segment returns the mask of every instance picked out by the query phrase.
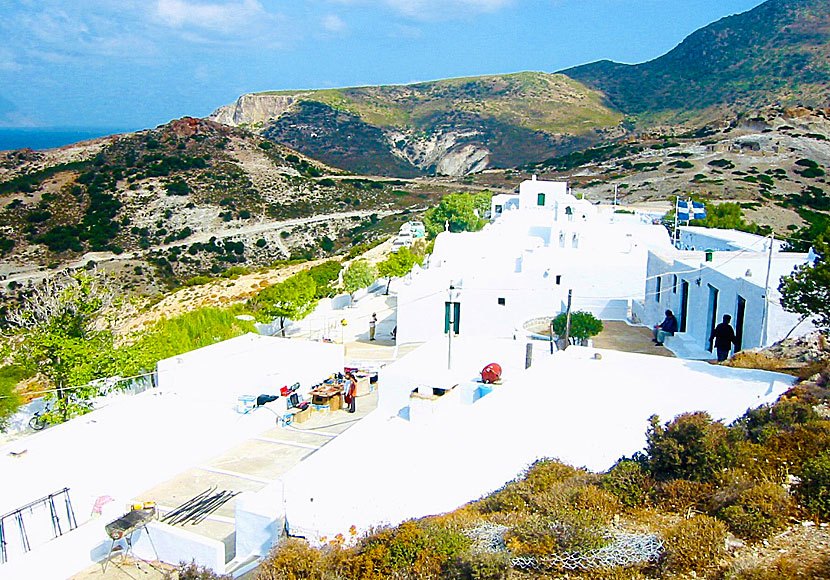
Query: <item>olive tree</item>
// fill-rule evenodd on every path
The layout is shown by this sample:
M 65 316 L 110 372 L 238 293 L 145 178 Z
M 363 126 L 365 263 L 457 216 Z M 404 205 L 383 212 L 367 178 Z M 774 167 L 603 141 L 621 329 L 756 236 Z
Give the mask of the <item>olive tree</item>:
M 354 292 L 361 288 L 368 287 L 376 278 L 376 272 L 372 265 L 367 261 L 363 259 L 359 259 L 352 262 L 343 272 L 342 278 L 345 291 L 349 294 L 351 299 Z
M 115 374 L 125 361 L 115 351 L 113 333 L 104 315 L 114 301 L 114 294 L 101 273 L 93 272 L 64 273 L 46 280 L 35 288 L 24 303 L 10 311 L 5 318 L 12 329 L 12 359 L 26 370 L 42 377 L 50 386 L 47 398 L 55 401 L 46 417 L 49 422 L 61 422 L 91 409 L 91 398 L 102 394 L 103 387 L 94 381 Z

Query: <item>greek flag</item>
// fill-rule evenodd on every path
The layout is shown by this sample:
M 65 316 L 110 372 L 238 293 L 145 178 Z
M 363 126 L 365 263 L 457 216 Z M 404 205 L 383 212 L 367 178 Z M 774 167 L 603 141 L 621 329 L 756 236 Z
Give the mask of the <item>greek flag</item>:
M 677 214 L 678 220 L 685 221 L 689 221 L 693 219 L 704 219 L 706 215 L 705 207 L 703 203 L 691 201 L 678 201 L 677 206 Z

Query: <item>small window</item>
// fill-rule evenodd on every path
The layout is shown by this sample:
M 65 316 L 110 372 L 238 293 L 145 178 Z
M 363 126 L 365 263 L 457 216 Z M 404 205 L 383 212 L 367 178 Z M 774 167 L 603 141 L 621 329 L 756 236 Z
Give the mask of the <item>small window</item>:
M 496 215 L 501 214 L 503 210 L 503 206 L 501 205 L 496 205 L 495 207 L 495 211 Z
M 498 305 L 502 306 L 506 305 L 506 299 L 502 297 L 500 297 L 496 300 L 498 300 Z
M 659 303 L 661 299 L 661 294 L 662 278 L 658 276 L 656 279 L 656 301 Z
M 540 206 L 544 206 L 545 204 L 545 194 L 543 193 L 538 193 L 537 196 L 537 205 Z
M 562 276 L 560 275 L 556 275 L 555 280 L 556 285 L 561 285 L 561 280 Z
M 678 280 L 677 275 L 673 275 L 673 280 L 672 293 L 675 294 L 677 293 L 677 284 Z

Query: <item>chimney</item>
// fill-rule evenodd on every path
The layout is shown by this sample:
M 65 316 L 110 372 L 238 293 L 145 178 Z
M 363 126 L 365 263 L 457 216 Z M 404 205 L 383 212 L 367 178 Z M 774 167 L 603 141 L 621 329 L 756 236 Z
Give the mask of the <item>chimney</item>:
M 538 175 L 534 174 L 532 176 L 532 181 L 537 181 L 537 176 Z

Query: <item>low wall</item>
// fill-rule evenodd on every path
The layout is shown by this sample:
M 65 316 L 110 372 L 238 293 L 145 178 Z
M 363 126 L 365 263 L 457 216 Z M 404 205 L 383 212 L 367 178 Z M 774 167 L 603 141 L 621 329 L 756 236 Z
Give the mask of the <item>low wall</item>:
M 142 529 L 136 531 L 133 535 L 133 551 L 139 558 L 147 560 L 156 560 L 156 553 L 160 561 L 173 565 L 192 562 L 209 569 L 218 574 L 225 574 L 225 546 L 223 542 L 215 540 L 157 521 L 153 521 L 147 525 L 147 533 Z

